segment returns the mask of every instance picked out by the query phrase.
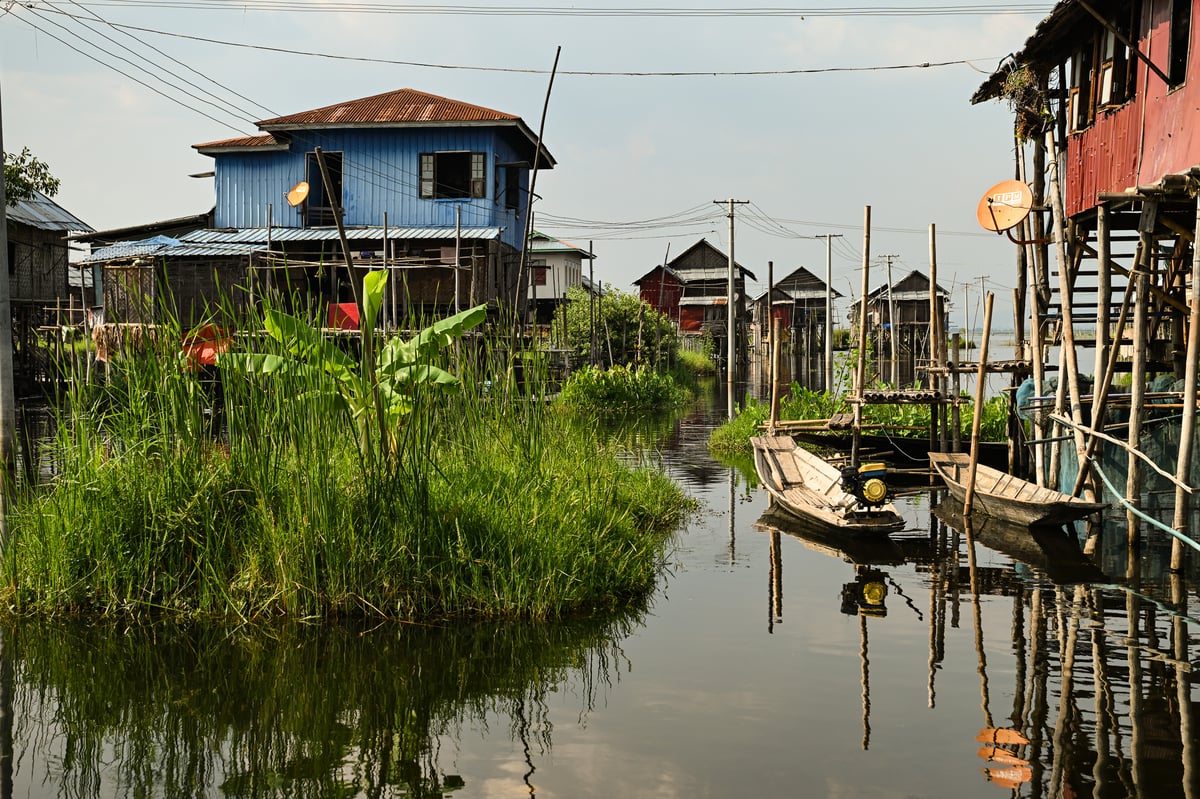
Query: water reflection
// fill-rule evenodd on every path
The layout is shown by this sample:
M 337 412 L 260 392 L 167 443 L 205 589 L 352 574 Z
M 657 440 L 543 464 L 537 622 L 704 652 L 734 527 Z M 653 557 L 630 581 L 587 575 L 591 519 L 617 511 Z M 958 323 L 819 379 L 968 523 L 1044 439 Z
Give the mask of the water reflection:
M 510 719 L 512 739 L 522 743 L 524 780 L 533 795 L 534 753 L 550 749 L 547 696 L 569 678 L 583 720 L 611 685 L 625 659 L 619 644 L 642 619 L 639 612 L 617 618 L 553 626 L 497 625 L 438 629 L 407 625 L 365 630 L 345 626 L 286 628 L 273 632 L 200 628 L 24 624 L 6 631 L 15 721 L 10 752 L 15 752 L 16 793 L 70 797 L 222 795 L 243 797 L 290 796 L 441 797 L 465 786 L 463 777 L 442 771 L 441 748 L 465 726 L 498 717 Z
M 978 675 L 982 726 L 976 736 L 982 779 L 1019 797 L 1200 797 L 1196 726 L 1196 658 L 1192 640 L 1200 626 L 1193 610 L 1195 577 L 1170 573 L 1155 557 L 1169 558 L 1169 552 L 1141 551 L 1131 576 L 1158 575 L 1161 581 L 1131 583 L 1111 578 L 1080 548 L 1081 535 L 1072 528 L 1025 529 L 982 517 L 966 522 L 953 508 L 934 503 L 928 537 L 856 538 L 812 527 L 773 507 L 764 512 L 754 527 L 770 534 L 769 632 L 783 619 L 783 535 L 800 540 L 806 548 L 846 562 L 852 581 L 843 582 L 840 611 L 859 617 L 862 694 L 862 749 L 871 744 L 868 618 L 879 624 L 888 613 L 890 594 L 899 593 L 914 612 L 922 613 L 884 568 L 913 563 L 928 578 L 928 705 L 937 704 L 936 678 L 945 659 L 947 627 L 959 627 L 962 607 L 969 605 Z M 1003 717 L 994 716 L 990 670 L 1014 675 L 1012 710 Z M 985 629 L 984 603 L 1008 601 L 1011 621 L 1001 629 Z M 1008 647 L 984 644 L 987 636 L 1008 636 Z M 1107 534 L 1116 540 L 1124 531 L 1111 523 Z

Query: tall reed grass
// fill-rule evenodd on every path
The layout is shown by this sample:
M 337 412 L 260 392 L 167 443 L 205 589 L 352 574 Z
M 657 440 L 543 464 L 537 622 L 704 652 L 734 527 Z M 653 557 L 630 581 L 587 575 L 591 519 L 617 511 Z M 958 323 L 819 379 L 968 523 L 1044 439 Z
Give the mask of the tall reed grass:
M 4 554 L 2 598 L 16 613 L 165 614 L 244 620 L 272 617 L 317 618 L 367 616 L 412 619 L 479 617 L 551 618 L 621 602 L 652 589 L 670 537 L 688 505 L 679 488 L 655 470 L 631 467 L 593 432 L 538 402 L 511 399 L 504 387 L 508 359 L 461 341 L 414 366 L 410 376 L 438 372 L 456 362 L 460 382 L 411 380 L 402 384 L 405 413 L 377 434 L 373 406 L 345 402 L 348 389 L 371 395 L 399 390 L 366 368 L 349 382 L 322 368 L 233 369 L 206 375 L 192 371 L 177 350 L 178 335 L 163 335 L 141 355 L 124 357 L 103 385 L 77 387 L 61 414 L 53 447 L 58 474 L 50 484 L 26 497 L 10 515 L 10 544 Z M 236 349 L 259 353 L 269 365 L 296 353 L 282 342 L 258 333 L 237 339 Z

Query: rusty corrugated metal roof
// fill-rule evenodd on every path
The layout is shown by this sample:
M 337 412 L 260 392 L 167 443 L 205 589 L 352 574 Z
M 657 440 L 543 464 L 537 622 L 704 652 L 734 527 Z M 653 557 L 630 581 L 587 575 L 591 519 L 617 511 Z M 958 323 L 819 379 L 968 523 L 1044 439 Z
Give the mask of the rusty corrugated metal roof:
M 414 124 L 448 122 L 516 122 L 519 117 L 483 107 L 406 88 L 258 122 L 258 126 L 264 129 L 316 125 Z
M 1004 79 L 1014 66 L 1032 66 L 1036 71 L 1048 68 L 1063 60 L 1074 42 L 1078 41 L 1082 22 L 1094 20 L 1082 4 L 1076 0 L 1059 0 L 1049 14 L 1040 21 L 1021 49 L 1003 60 L 1000 67 L 977 89 L 970 99 L 971 105 L 1003 97 Z M 1093 0 L 1092 5 L 1103 13 L 1114 4 L 1109 0 Z
M 285 144 L 271 134 L 267 133 L 233 138 L 197 144 L 192 147 L 198 149 L 237 148 L 254 147 Z

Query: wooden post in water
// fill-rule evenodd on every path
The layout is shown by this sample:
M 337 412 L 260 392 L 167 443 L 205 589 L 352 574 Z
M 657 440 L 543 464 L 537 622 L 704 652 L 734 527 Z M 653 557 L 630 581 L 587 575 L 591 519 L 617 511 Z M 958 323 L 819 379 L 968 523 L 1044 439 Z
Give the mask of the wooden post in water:
M 1150 232 L 1146 231 L 1141 235 L 1148 240 L 1143 248 L 1142 268 L 1130 277 L 1136 282 L 1135 293 L 1131 392 L 1127 442 L 1132 449 L 1138 448 L 1142 427 L 1142 415 L 1146 390 L 1147 370 L 1146 366 L 1149 288 L 1148 270 L 1155 261 L 1153 240 Z M 1141 467 L 1136 458 L 1129 456 L 1128 461 L 1125 501 L 1131 506 L 1127 511 L 1128 542 L 1135 545 L 1139 537 L 1140 519 L 1132 510 L 1141 506 Z
M 1077 358 L 1074 339 L 1073 304 L 1073 269 L 1078 263 L 1071 259 L 1067 251 L 1067 229 L 1061 188 L 1060 163 L 1054 145 L 1054 135 L 1052 130 L 1047 132 L 1047 146 L 1052 158 L 1052 168 L 1050 174 L 1050 188 L 1059 272 L 1059 285 L 1062 316 L 1061 345 L 1061 361 L 1065 366 L 1071 420 L 1073 424 L 1072 435 L 1076 450 L 1076 461 L 1082 466 L 1086 444 L 1082 428 L 1083 422 Z M 1059 375 L 1060 385 L 1065 375 L 1061 369 Z
M 1200 287 L 1200 246 L 1193 245 L 1190 304 L 1184 391 L 1179 453 L 1177 461 L 1176 478 L 1182 483 L 1190 484 L 1191 460 L 1195 434 L 1196 397 L 1198 376 L 1197 355 L 1200 350 L 1200 298 L 1196 295 Z M 1190 503 L 1188 493 L 1181 485 L 1176 487 L 1173 528 L 1180 533 L 1186 532 Z M 1183 567 L 1183 545 L 1181 539 L 1175 538 L 1172 545 L 1171 570 L 1178 573 Z M 1200 197 L 1197 197 L 1196 230 L 1200 232 Z
M 859 464 L 859 455 L 866 373 L 867 317 L 867 296 L 869 289 L 871 206 L 864 207 L 864 222 L 862 279 L 861 283 L 858 348 L 853 403 L 854 401 L 852 432 L 851 463 L 856 468 Z
M 986 294 L 984 324 L 978 365 L 970 447 L 970 457 L 965 492 L 963 515 L 969 517 L 973 505 L 979 450 L 979 442 L 981 426 L 981 419 L 984 403 L 984 390 L 986 382 L 986 371 L 994 295 L 990 292 Z
M 779 372 L 781 353 L 781 342 L 782 320 L 777 318 L 772 320 L 772 327 L 771 340 L 772 348 L 770 373 L 771 377 L 770 414 L 769 433 L 774 436 L 779 416 L 780 389 Z
M 943 339 L 938 311 L 937 282 L 936 227 L 932 222 L 929 226 L 929 257 L 930 261 L 929 288 L 929 309 L 931 317 L 929 331 L 929 357 L 928 386 L 931 391 L 937 391 L 941 373 L 934 370 L 941 366 L 940 351 Z M 930 411 L 929 447 L 931 452 L 939 449 L 939 414 L 943 403 L 939 400 L 930 400 Z M 935 477 L 931 469 L 930 476 L 932 482 Z
M 961 416 L 959 402 L 961 390 L 961 380 L 959 370 L 961 363 L 961 333 L 955 332 L 952 337 L 952 364 L 950 365 L 951 373 L 953 399 L 950 407 L 951 419 L 950 424 L 952 445 L 950 449 L 954 452 L 962 452 L 961 431 Z

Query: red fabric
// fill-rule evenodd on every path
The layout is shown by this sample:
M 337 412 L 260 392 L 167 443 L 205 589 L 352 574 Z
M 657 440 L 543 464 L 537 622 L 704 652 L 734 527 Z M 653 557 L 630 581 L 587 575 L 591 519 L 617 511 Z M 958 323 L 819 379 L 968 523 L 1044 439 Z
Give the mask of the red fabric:
M 216 365 L 217 356 L 228 351 L 232 343 L 232 337 L 229 331 L 214 325 L 204 325 L 193 329 L 184 335 L 182 343 L 183 349 L 193 367 Z
M 359 310 L 354 302 L 348 303 L 330 304 L 328 314 L 328 327 L 343 330 L 358 330 L 360 326 Z

